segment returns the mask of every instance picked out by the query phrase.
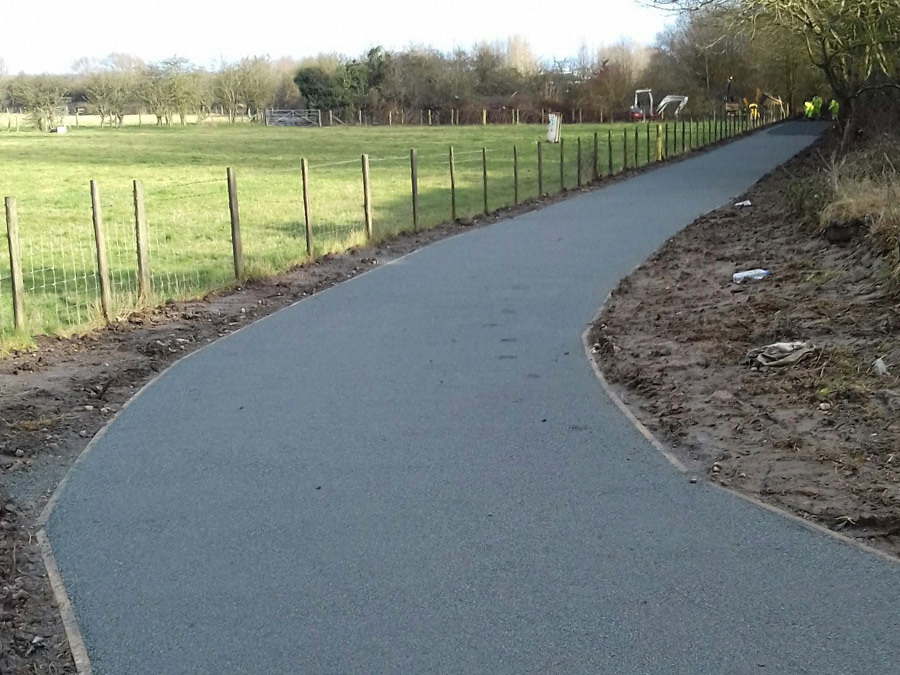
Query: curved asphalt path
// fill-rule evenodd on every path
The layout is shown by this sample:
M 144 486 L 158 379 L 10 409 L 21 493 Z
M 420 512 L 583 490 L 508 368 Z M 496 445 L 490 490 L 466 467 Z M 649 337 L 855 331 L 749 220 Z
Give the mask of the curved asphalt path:
M 444 241 L 293 306 L 216 343 L 178 364 L 125 410 L 72 474 L 47 529 L 97 673 L 661 673 L 889 673 L 900 669 L 900 567 L 701 484 L 692 485 L 660 456 L 605 397 L 583 353 L 580 334 L 616 281 L 694 217 L 725 202 L 812 141 L 817 127 L 794 122 L 554 206 Z

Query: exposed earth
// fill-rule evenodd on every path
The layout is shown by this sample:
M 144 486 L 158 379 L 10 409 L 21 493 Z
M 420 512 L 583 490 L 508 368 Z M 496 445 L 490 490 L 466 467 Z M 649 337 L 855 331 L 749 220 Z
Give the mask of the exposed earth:
M 889 261 L 874 254 L 860 232 L 828 232 L 832 241 L 806 228 L 791 206 L 795 200 L 788 187 L 791 178 L 810 175 L 825 165 L 826 146 L 820 142 L 762 180 L 737 201 L 750 200 L 751 207 L 725 207 L 702 217 L 667 242 L 614 289 L 591 332 L 593 350 L 601 370 L 638 416 L 692 471 L 895 555 L 900 554 L 900 361 L 898 296 Z M 797 363 L 767 368 L 747 357 L 750 350 L 786 340 L 808 342 L 815 348 Z M 770 269 L 770 277 L 733 284 L 732 273 L 756 268 Z

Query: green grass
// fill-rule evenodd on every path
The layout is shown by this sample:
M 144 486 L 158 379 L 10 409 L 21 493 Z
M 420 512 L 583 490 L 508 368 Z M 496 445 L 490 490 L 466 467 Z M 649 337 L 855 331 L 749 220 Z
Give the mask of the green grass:
M 487 148 L 489 210 L 513 205 L 513 145 L 519 152 L 519 201 L 538 196 L 537 145 L 546 133 L 543 126 L 266 128 L 254 125 L 205 124 L 198 126 L 160 128 L 149 126 L 100 130 L 84 125 L 64 135 L 0 131 L 0 195 L 17 198 L 26 293 L 27 334 L 66 332 L 96 325 L 99 316 L 89 181 L 96 180 L 100 190 L 115 310 L 122 315 L 136 305 L 132 187 L 134 178 L 143 181 L 150 234 L 150 262 L 154 304 L 173 298 L 194 297 L 233 282 L 225 168 L 236 168 L 246 272 L 250 277 L 274 274 L 306 260 L 299 165 L 301 156 L 309 159 L 312 232 L 317 256 L 364 243 L 360 153 L 370 154 L 375 239 L 381 239 L 412 228 L 409 165 L 409 148 L 418 152 L 419 227 L 428 227 L 450 220 L 448 146 L 456 152 L 457 216 L 470 217 L 483 211 L 481 148 Z M 577 185 L 577 139 L 582 139 L 582 177 L 590 181 L 594 132 L 600 136 L 599 171 L 604 176 L 609 170 L 608 132 L 612 133 L 612 169 L 617 173 L 623 165 L 623 134 L 628 134 L 628 167 L 634 164 L 634 131 L 638 130 L 638 164 L 647 162 L 645 125 L 584 125 L 563 126 L 565 188 Z M 12 329 L 8 257 L 5 236 L 0 247 L 0 337 L 21 339 Z M 543 145 L 544 193 L 560 191 L 559 145 Z M 691 136 L 696 146 L 707 140 L 695 128 Z M 655 151 L 655 129 L 651 129 L 651 153 Z

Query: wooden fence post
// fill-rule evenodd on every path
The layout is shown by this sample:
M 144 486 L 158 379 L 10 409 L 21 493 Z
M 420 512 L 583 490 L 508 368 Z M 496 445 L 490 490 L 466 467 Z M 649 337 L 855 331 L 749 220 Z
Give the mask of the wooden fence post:
M 658 123 L 656 126 L 656 161 L 660 163 L 663 159 L 662 132 L 661 125 Z
M 235 279 L 239 281 L 243 279 L 243 256 L 240 226 L 240 220 L 235 173 L 232 167 L 228 167 L 226 171 L 231 229 Z
M 96 181 L 90 180 L 90 187 L 92 210 L 92 216 L 96 247 L 98 276 L 100 293 L 101 307 L 104 318 L 108 324 L 111 320 L 111 302 L 109 280 L 101 206 L 98 187 Z
M 635 125 L 634 132 L 634 147 L 633 151 L 634 157 L 634 166 L 636 169 L 639 165 L 639 128 Z
M 565 190 L 565 167 L 564 144 L 564 139 L 560 137 L 559 144 L 560 174 L 560 190 L 561 192 Z
M 608 132 L 608 137 L 607 141 L 608 149 L 608 175 L 611 176 L 613 175 L 613 149 L 612 134 L 611 129 Z
M 482 126 L 485 126 L 487 123 L 487 113 L 486 109 L 482 109 Z
M 599 180 L 599 133 L 594 131 L 593 140 L 593 156 L 592 177 L 592 181 L 596 181 Z
M 681 132 L 681 149 L 682 155 L 685 151 L 685 121 L 686 120 L 682 119 L 681 124 L 682 127 Z
M 11 276 L 11 286 L 13 310 L 14 326 L 16 330 L 24 330 L 25 325 L 24 306 L 24 288 L 22 272 L 20 247 L 18 233 L 18 225 L 16 201 L 14 197 L 5 197 L 5 209 L 7 229 L 8 248 Z
M 542 142 L 538 140 L 537 145 L 537 161 L 538 183 L 539 197 L 542 197 L 544 194 L 543 183 L 543 174 L 542 151 Z
M 361 156 L 363 187 L 365 225 L 367 241 L 371 243 L 373 236 L 372 209 L 369 170 L 369 158 L 367 154 L 362 154 Z
M 456 223 L 457 217 L 456 188 L 454 150 L 450 145 L 449 150 L 450 187 L 451 193 L 451 220 Z
M 413 228 L 414 232 L 418 232 L 418 192 L 417 169 L 417 153 L 415 149 L 410 149 L 410 171 L 411 181 L 412 203 L 412 210 Z
M 582 187 L 582 143 L 581 138 L 579 135 L 577 138 L 576 152 L 577 168 L 576 176 L 577 174 L 577 187 L 580 188 Z
M 650 127 L 648 122 L 644 124 L 645 128 L 646 146 L 646 164 L 650 165 L 651 161 L 651 140 Z
M 513 159 L 514 197 L 514 206 L 519 206 L 519 182 L 518 159 L 517 146 L 513 145 Z
M 488 200 L 488 174 L 487 167 L 486 148 L 482 147 L 483 187 L 484 211 L 485 216 L 489 213 Z
M 668 159 L 669 153 L 669 124 L 667 121 L 664 126 L 664 150 L 663 157 Z
M 627 128 L 623 128 L 623 165 L 622 170 L 626 171 L 628 167 L 627 165 L 628 155 L 628 144 L 627 146 L 628 139 L 628 135 Z
M 308 160 L 305 158 L 301 158 L 301 173 L 302 191 L 305 232 L 307 256 L 311 259 L 313 258 L 313 244 L 312 229 L 310 215 L 309 175 Z
M 138 180 L 133 180 L 133 192 L 137 262 L 138 299 L 143 303 L 149 299 L 151 290 L 151 283 L 149 265 L 149 252 L 148 236 L 143 187 L 142 182 Z

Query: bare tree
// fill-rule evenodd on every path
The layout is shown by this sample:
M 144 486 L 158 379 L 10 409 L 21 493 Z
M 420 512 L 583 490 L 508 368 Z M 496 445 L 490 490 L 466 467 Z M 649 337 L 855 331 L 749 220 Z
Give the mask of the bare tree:
M 157 118 L 157 125 L 170 125 L 177 114 L 182 125 L 186 125 L 188 113 L 198 113 L 204 104 L 208 105 L 211 100 L 211 89 L 201 92 L 196 89 L 199 82 L 206 82 L 196 76 L 197 71 L 189 61 L 181 57 L 173 56 L 163 61 L 146 67 L 142 75 L 138 88 L 140 98 Z
M 241 73 L 238 64 L 223 62 L 219 67 L 215 77 L 214 91 L 216 97 L 221 104 L 230 122 L 235 123 L 238 109 L 242 102 L 241 79 Z
M 164 68 L 157 64 L 152 64 L 147 67 L 142 75 L 138 88 L 138 94 L 149 110 L 156 118 L 156 122 L 158 126 L 171 124 L 172 113 L 174 105 L 166 79 L 166 73 Z
M 268 57 L 262 56 L 257 56 L 242 59 L 238 66 L 238 70 L 240 77 L 240 96 L 245 105 L 251 120 L 257 121 L 261 120 L 262 111 L 269 107 L 274 99 L 277 83 L 274 70 Z
M 37 76 L 20 76 L 14 79 L 10 88 L 13 96 L 18 103 L 28 110 L 36 126 L 43 131 L 48 131 L 59 124 L 60 118 L 58 112 L 68 93 L 68 89 L 65 83 L 60 77 L 47 75 Z
M 85 75 L 85 92 L 88 100 L 95 105 L 101 117 L 101 128 L 107 116 L 111 125 L 122 126 L 127 108 L 138 99 L 140 74 L 145 65 L 140 59 L 126 54 L 112 53 L 102 60 L 78 59 L 72 69 Z

